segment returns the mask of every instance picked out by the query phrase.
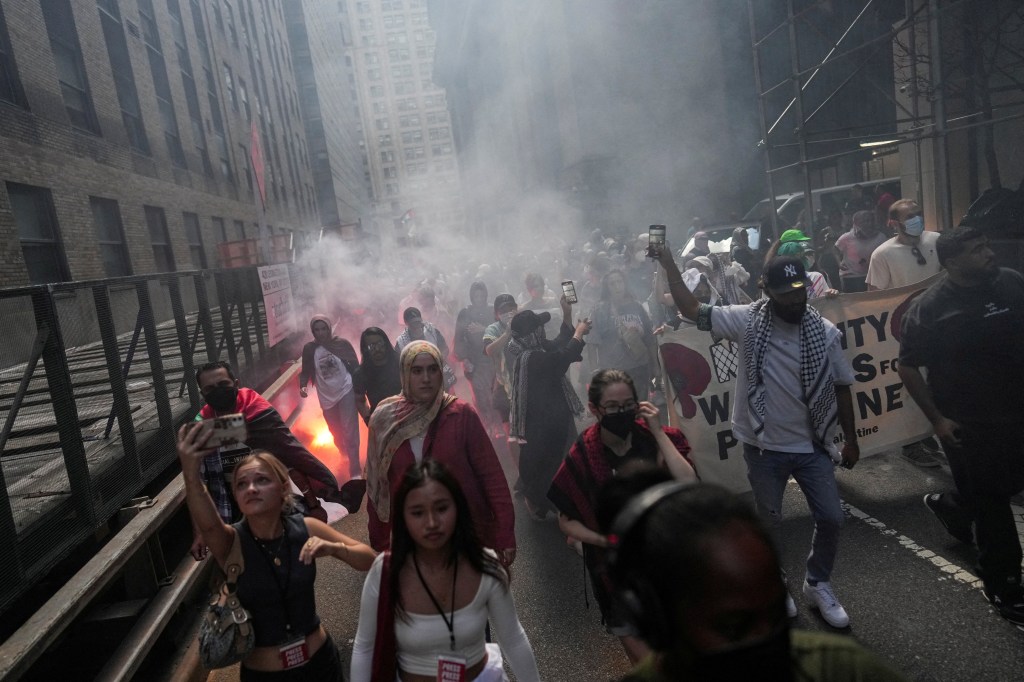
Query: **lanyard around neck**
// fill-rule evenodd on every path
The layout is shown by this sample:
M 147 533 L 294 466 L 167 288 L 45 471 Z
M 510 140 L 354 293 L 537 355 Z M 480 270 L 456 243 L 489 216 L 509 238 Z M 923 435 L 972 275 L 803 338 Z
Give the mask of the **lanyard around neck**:
M 455 564 L 453 573 L 452 590 L 451 598 L 452 600 L 450 618 L 446 617 L 442 607 L 430 589 L 425 580 L 418 565 L 415 553 L 413 553 L 413 563 L 418 577 L 430 600 L 441 616 L 449 632 L 451 650 L 455 651 L 454 621 L 455 601 L 455 594 L 457 575 L 458 561 L 458 557 L 455 558 Z

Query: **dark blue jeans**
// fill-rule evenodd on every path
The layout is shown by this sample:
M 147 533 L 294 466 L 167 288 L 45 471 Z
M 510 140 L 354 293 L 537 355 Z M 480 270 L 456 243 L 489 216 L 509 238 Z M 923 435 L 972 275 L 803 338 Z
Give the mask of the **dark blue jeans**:
M 816 581 L 829 581 L 836 557 L 840 530 L 844 520 L 832 460 L 824 450 L 817 447 L 810 453 L 790 453 L 761 449 L 744 443 L 744 455 L 748 470 L 748 477 L 759 513 L 773 535 L 777 546 L 782 550 L 778 531 L 782 520 L 782 502 L 789 476 L 795 479 L 805 496 L 815 524 L 810 555 L 807 560 L 806 579 Z

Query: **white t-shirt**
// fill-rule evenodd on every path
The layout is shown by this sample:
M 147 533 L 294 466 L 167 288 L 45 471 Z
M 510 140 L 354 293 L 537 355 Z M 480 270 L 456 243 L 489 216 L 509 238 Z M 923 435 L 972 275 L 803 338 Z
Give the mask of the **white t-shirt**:
M 891 238 L 878 247 L 872 254 L 866 278 L 867 284 L 881 290 L 902 287 L 919 282 L 943 270 L 938 261 L 935 246 L 939 235 L 935 232 L 924 231 L 917 246 L 926 263 L 921 265 L 913 252 L 913 246 L 899 242 L 897 237 Z
M 440 614 L 405 613 L 406 620 L 396 613 L 395 626 L 398 664 L 400 669 L 410 673 L 431 676 L 437 674 L 437 655 L 450 654 L 465 657 L 468 668 L 482 660 L 485 652 L 485 630 L 488 619 L 493 627 L 504 656 L 519 681 L 530 682 L 540 680 L 533 651 L 516 613 L 514 602 L 510 590 L 493 577 L 483 573 L 476 595 L 469 604 L 455 611 L 453 627 L 456 649 L 451 651 L 448 627 Z M 351 670 L 351 682 L 370 682 L 376 631 L 379 594 L 383 558 L 382 554 L 377 556 L 365 579 L 361 601 L 358 626 L 353 648 Z M 494 557 L 492 550 L 484 550 Z
M 341 360 L 321 345 L 318 345 L 315 351 L 314 360 L 316 370 L 315 383 L 320 404 L 322 409 L 330 409 L 352 390 L 352 377 Z
M 843 234 L 836 240 L 835 247 L 842 255 L 842 260 L 840 264 L 840 276 L 863 276 L 867 273 L 871 256 L 876 249 L 886 241 L 886 236 L 879 232 L 867 239 L 858 238 L 852 230 Z
M 764 449 L 798 453 L 813 453 L 813 432 L 800 378 L 800 348 L 799 325 L 790 324 L 774 317 L 771 334 L 764 358 L 763 375 L 765 387 L 766 408 L 764 428 L 759 437 L 755 433 L 747 397 L 748 384 L 746 370 L 741 360 L 745 358 L 744 338 L 750 311 L 750 305 L 734 305 L 713 308 L 711 318 L 713 333 L 738 343 L 738 354 L 741 359 L 733 398 L 732 419 L 733 435 L 742 442 Z M 845 357 L 841 345 L 841 334 L 832 322 L 824 321 L 833 382 L 838 385 L 852 385 L 854 381 L 852 367 Z

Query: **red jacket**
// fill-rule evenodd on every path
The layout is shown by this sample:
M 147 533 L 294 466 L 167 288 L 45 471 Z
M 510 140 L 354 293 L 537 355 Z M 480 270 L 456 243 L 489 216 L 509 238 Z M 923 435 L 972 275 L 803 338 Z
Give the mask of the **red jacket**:
M 459 482 L 467 499 L 479 537 L 484 546 L 497 550 L 516 548 L 514 529 L 514 510 L 508 484 L 489 436 L 474 408 L 463 400 L 456 400 L 439 414 L 436 430 L 432 439 L 428 431 L 422 451 L 445 466 Z M 410 445 L 407 440 L 395 452 L 388 474 L 391 491 L 391 500 L 395 500 L 404 472 L 416 461 Z M 371 546 L 379 552 L 390 547 L 391 524 L 380 521 L 372 502 L 368 497 L 369 536 Z

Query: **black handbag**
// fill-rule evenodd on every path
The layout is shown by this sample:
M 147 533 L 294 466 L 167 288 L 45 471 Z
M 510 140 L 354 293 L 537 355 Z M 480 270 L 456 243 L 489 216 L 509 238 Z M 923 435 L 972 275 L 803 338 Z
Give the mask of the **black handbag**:
M 237 595 L 237 580 L 244 570 L 244 562 L 239 534 L 236 530 L 233 543 L 225 565 L 225 580 L 200 625 L 198 638 L 201 662 L 208 670 L 223 668 L 239 662 L 253 650 L 255 639 L 250 613 L 242 605 Z

